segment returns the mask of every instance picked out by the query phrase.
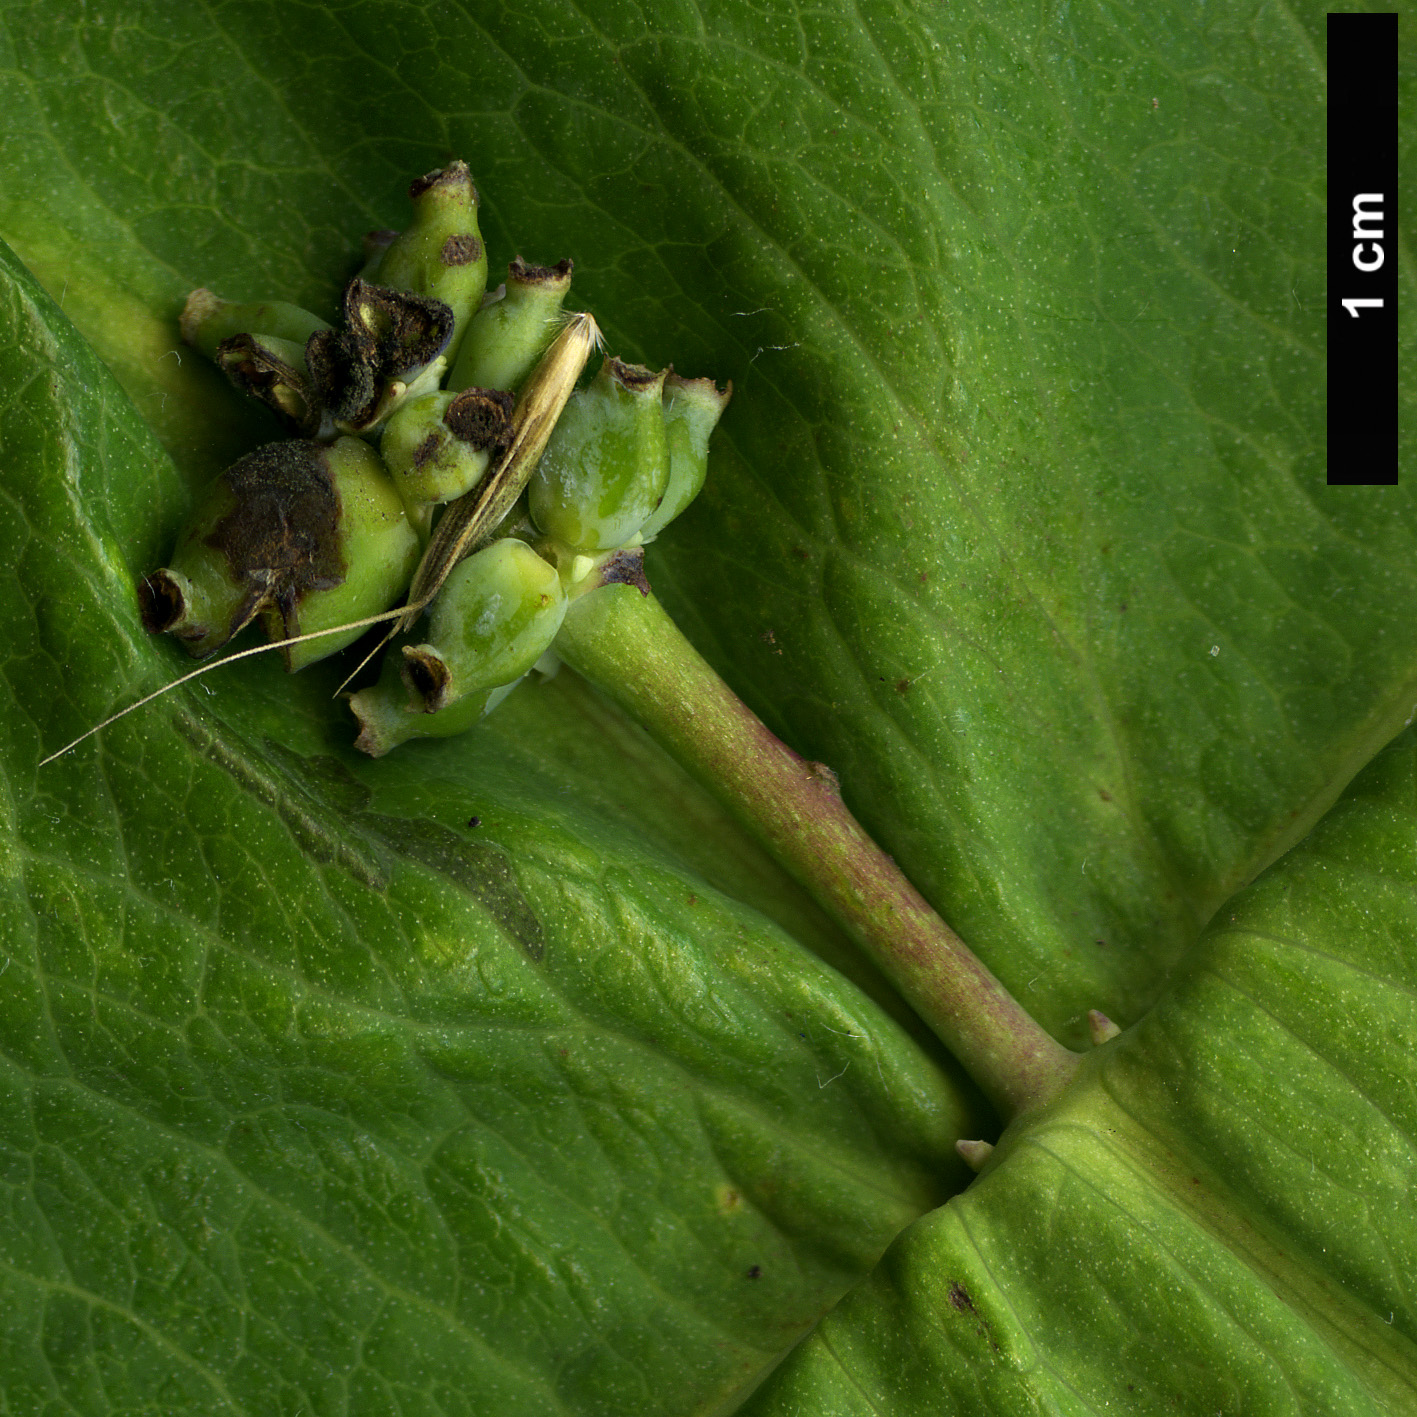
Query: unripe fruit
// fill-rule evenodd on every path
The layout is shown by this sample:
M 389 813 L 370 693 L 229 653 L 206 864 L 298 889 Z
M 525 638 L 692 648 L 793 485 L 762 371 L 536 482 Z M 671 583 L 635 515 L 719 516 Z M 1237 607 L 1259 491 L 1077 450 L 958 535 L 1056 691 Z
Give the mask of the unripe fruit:
M 710 379 L 682 379 L 671 371 L 665 381 L 663 393 L 663 410 L 669 466 L 668 478 L 662 499 L 658 507 L 640 529 L 641 541 L 648 542 L 688 507 L 701 490 L 706 476 L 709 436 L 732 395 L 732 383 L 721 393 Z
M 530 373 L 556 333 L 557 318 L 570 285 L 573 263 L 567 258 L 554 267 L 529 266 L 519 256 L 511 262 L 501 297 L 487 300 L 471 320 L 447 386 L 454 391 L 472 387 L 515 391 Z
M 143 619 L 149 631 L 174 633 L 197 658 L 211 655 L 259 614 L 273 640 L 309 633 L 383 612 L 406 588 L 418 561 L 419 541 L 379 457 L 361 440 L 343 437 L 331 446 L 302 441 L 270 444 L 241 459 L 218 478 L 201 501 L 174 551 L 171 565 L 145 578 L 138 589 Z M 354 629 L 284 649 L 287 666 L 292 672 L 353 642 L 363 631 Z
M 669 467 L 661 396 L 666 374 L 607 358 L 590 387 L 571 396 L 528 487 L 531 515 L 542 531 L 576 551 L 591 553 L 610 549 L 628 542 L 659 505 L 667 484 Z
M 218 345 L 233 336 L 246 334 L 271 337 L 304 346 L 313 333 L 330 328 L 328 322 L 293 304 L 278 301 L 240 302 L 224 300 L 206 288 L 198 288 L 189 294 L 180 319 L 180 329 L 184 341 L 214 360 Z
M 404 662 L 397 641 L 385 656 L 380 677 L 377 683 L 350 696 L 349 705 L 361 728 L 354 748 L 373 757 L 380 757 L 410 738 L 452 736 L 467 731 L 482 717 L 487 708 L 490 691 L 469 694 L 438 712 L 425 713 L 403 680 L 401 670 Z
M 456 499 L 476 487 L 509 434 L 513 401 L 510 395 L 496 390 L 470 389 L 458 394 L 439 392 L 408 400 L 389 418 L 379 449 L 410 514 L 417 516 L 420 508 Z
M 529 670 L 551 644 L 563 620 L 567 601 L 556 569 L 520 540 L 505 537 L 462 561 L 450 573 L 433 605 L 427 643 L 403 648 L 405 681 L 432 714 L 467 696 L 508 684 Z
M 454 325 L 446 356 L 452 361 L 466 326 L 482 300 L 487 283 L 487 260 L 477 221 L 478 197 L 466 163 L 457 160 L 446 168 L 426 174 L 409 186 L 414 215 L 408 227 L 386 247 L 372 280 L 379 285 L 437 299 L 452 309 Z

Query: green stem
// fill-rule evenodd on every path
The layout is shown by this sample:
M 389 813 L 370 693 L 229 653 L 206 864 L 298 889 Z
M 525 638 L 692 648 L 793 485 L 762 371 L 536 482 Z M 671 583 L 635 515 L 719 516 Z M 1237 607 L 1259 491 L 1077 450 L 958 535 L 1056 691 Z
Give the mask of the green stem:
M 554 648 L 566 662 L 618 702 L 730 810 L 817 899 L 883 970 L 1008 1119 L 1055 1096 L 1070 1078 L 1080 1058 L 1052 1039 L 944 922 L 845 808 L 830 768 L 805 760 L 772 735 L 692 647 L 655 598 L 629 585 L 612 584 L 572 601 Z

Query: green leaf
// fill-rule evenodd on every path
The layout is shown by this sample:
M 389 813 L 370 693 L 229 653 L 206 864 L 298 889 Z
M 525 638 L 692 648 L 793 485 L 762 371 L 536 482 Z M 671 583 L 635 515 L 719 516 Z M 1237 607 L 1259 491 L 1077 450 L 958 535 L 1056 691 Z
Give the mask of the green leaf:
M 1417 950 L 1417 729 L 1371 764 L 1307 840 L 1221 911 L 1158 1006 L 1137 1028 L 1102 1050 L 1059 1106 L 1015 1131 L 968 1194 L 916 1224 L 893 1246 L 872 1278 L 828 1317 L 744 1410 L 756 1415 L 1055 1411 L 1401 1413 L 1417 1404 L 1417 1312 L 1409 1279 L 1417 1268 L 1417 1234 L 1411 1222 L 1417 1161 Z
M 409 176 L 464 156 L 483 194 L 482 230 L 497 264 L 519 253 L 577 262 L 572 303 L 602 319 L 614 352 L 688 374 L 733 378 L 705 495 L 650 551 L 655 590 L 743 696 L 792 746 L 838 770 L 848 802 L 936 906 L 1044 1024 L 1077 1045 L 1096 1007 L 1139 1025 L 962 1197 L 908 1230 L 885 1267 L 784 1369 L 772 1399 L 909 1409 L 948 1383 L 959 1404 L 1145 1410 L 1401 1410 L 1414 1322 L 1380 1256 L 1411 1263 L 1411 1119 L 1315 1059 L 1341 1056 L 1301 1022 L 1327 987 L 1332 1018 L 1354 1018 L 1345 1063 L 1412 1037 L 1409 965 L 1294 979 L 1220 924 L 1308 870 L 1302 932 L 1346 940 L 1347 886 L 1332 871 L 1283 862 L 1242 905 L 1223 904 L 1322 818 L 1417 705 L 1417 513 L 1409 490 L 1324 486 L 1324 11 L 1221 0 L 1203 7 L 9 3 L 0 12 L 0 229 L 130 394 L 178 472 L 23 276 L 11 312 L 24 339 L 2 351 L 7 950 L 0 1045 L 13 1078 L 0 1389 L 100 1411 L 218 1408 L 212 1381 L 253 1409 L 712 1411 L 776 1357 L 950 1181 L 941 1155 L 965 1120 L 952 1078 L 903 1006 L 798 892 L 604 702 L 567 678 L 518 694 L 463 742 L 356 765 L 318 672 L 287 683 L 271 664 L 244 665 L 36 773 L 34 762 L 175 669 L 179 657 L 142 642 L 131 577 L 161 562 L 179 524 L 183 491 L 274 432 L 177 341 L 175 314 L 196 285 L 238 298 L 282 297 L 328 312 L 364 229 L 401 224 Z M 716 1267 L 698 1206 L 729 1184 L 794 1279 Z M 439 1191 L 426 1179 L 453 1114 L 470 1135 L 512 1139 Z M 580 1071 L 505 1040 L 568 1029 L 608 1050 Z M 252 1139 L 210 1141 L 220 1117 L 259 1111 Z M 1403 350 L 1411 366 L 1416 299 L 1405 245 Z M 1411 892 L 1392 906 L 1393 951 L 1413 939 Z M 517 932 L 542 921 L 539 964 Z M 474 1219 L 466 1196 L 506 1183 Z

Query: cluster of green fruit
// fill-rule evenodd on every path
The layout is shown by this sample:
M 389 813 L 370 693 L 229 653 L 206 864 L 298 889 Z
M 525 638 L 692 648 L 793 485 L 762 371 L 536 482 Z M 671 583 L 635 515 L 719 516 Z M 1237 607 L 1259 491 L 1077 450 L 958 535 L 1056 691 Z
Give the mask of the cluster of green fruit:
M 708 379 L 687 380 L 608 357 L 587 387 L 574 387 L 599 336 L 591 319 L 562 315 L 573 264 L 539 267 L 513 260 L 504 286 L 487 293 L 487 260 L 477 221 L 478 199 L 466 163 L 456 162 L 411 184 L 412 220 L 403 233 L 377 232 L 366 238 L 366 265 L 347 286 L 337 326 L 287 302 L 237 303 L 198 289 L 189 298 L 181 320 L 184 339 L 214 360 L 236 386 L 267 404 L 296 437 L 257 449 L 224 472 L 201 499 L 167 566 L 144 578 L 138 592 L 145 626 L 174 634 L 199 659 L 211 655 L 258 618 L 293 671 L 353 644 L 370 621 L 410 597 L 377 685 L 350 696 L 361 730 L 356 746 L 377 756 L 408 738 L 460 733 L 491 709 L 551 648 L 572 598 L 625 575 L 625 562 L 687 507 L 704 483 L 709 436 L 730 396 Z M 413 629 L 425 605 L 431 618 L 421 639 Z

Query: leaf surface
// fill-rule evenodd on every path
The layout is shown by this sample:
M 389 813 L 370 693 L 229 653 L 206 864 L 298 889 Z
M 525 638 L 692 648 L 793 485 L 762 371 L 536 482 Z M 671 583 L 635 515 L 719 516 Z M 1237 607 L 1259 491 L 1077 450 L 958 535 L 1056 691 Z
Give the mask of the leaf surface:
M 1417 1163 L 1417 732 L 1409 731 L 1367 768 L 1306 841 L 1226 906 L 1148 1019 L 1098 1054 L 1058 1107 L 1008 1136 L 975 1186 L 901 1236 L 870 1280 L 833 1312 L 744 1409 L 755 1416 L 1059 1412 L 1404 1413 L 1417 1404 L 1417 1236 L 1411 1224 Z

